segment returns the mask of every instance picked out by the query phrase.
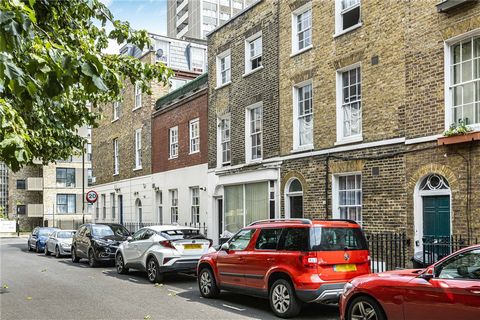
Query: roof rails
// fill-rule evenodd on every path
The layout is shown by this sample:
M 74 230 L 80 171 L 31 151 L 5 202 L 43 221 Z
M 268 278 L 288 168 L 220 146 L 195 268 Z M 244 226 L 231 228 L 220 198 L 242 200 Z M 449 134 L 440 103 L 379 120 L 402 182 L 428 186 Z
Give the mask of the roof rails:
M 324 221 L 332 221 L 347 222 L 355 224 L 359 224 L 355 221 L 350 219 L 324 219 Z
M 271 219 L 259 220 L 252 223 L 248 226 L 252 226 L 257 224 L 275 222 L 299 222 L 303 224 L 313 224 L 311 220 L 309 219 L 303 219 L 300 218 L 296 219 Z

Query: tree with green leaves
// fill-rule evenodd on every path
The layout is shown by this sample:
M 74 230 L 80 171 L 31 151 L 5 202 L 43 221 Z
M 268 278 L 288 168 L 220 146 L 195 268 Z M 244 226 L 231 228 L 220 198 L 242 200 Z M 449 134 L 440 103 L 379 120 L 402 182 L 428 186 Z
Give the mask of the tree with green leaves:
M 78 128 L 85 125 L 94 126 L 101 113 L 100 105 L 119 99 L 125 81 L 140 82 L 144 92 L 150 93 L 149 85 L 153 80 L 166 84 L 172 73 L 163 63 L 147 64 L 127 55 L 111 55 L 102 53 L 108 46 L 109 39 L 122 43 L 130 43 L 142 49 L 150 47 L 150 40 L 146 31 L 131 30 L 129 23 L 115 20 L 108 8 L 98 0 L 0 0 L 0 161 L 4 162 L 15 171 L 39 158 L 44 164 L 60 159 L 65 159 L 83 149 L 85 140 L 76 133 Z M 106 29 L 110 23 L 112 27 L 111 32 Z

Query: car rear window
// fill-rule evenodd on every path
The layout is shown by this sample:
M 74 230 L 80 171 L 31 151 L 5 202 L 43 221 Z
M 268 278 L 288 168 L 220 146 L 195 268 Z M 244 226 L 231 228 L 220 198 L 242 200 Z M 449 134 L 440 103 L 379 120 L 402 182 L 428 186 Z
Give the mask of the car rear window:
M 160 235 L 167 239 L 172 240 L 193 239 L 207 239 L 204 235 L 199 232 L 199 230 L 191 229 L 182 229 L 178 230 L 168 230 L 160 232 Z
M 344 228 L 322 227 L 311 228 L 310 247 L 312 251 L 327 251 L 360 250 L 367 250 L 368 248 L 364 235 L 360 228 Z
M 72 231 L 61 231 L 57 233 L 57 237 L 60 238 L 72 238 L 74 234 L 74 232 Z

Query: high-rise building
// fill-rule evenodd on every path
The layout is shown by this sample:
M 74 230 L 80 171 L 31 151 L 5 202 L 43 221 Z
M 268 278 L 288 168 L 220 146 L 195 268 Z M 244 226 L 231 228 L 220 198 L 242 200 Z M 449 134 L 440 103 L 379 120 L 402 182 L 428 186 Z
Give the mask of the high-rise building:
M 222 25 L 251 4 L 258 0 L 169 0 L 167 14 L 167 33 L 169 37 L 178 38 L 186 37 L 191 38 L 198 38 L 205 39 L 207 34 L 219 26 Z

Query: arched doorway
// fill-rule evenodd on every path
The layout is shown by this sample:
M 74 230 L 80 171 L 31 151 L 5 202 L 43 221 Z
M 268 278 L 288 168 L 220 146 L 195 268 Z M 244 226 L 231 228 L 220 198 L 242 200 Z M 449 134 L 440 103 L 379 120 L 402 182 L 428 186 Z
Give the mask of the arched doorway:
M 439 241 L 451 236 L 451 191 L 450 186 L 446 178 L 438 174 L 432 173 L 422 178 L 417 184 L 415 191 L 414 199 L 415 211 L 414 215 L 415 233 L 415 246 L 417 252 L 423 250 L 423 241 Z
M 142 223 L 143 218 L 142 215 L 142 203 L 140 199 L 138 197 L 135 202 L 135 210 L 137 214 L 138 222 L 138 223 Z
M 304 214 L 303 209 L 303 188 L 301 183 L 297 178 L 293 178 L 286 184 L 285 191 L 285 218 L 303 218 Z

